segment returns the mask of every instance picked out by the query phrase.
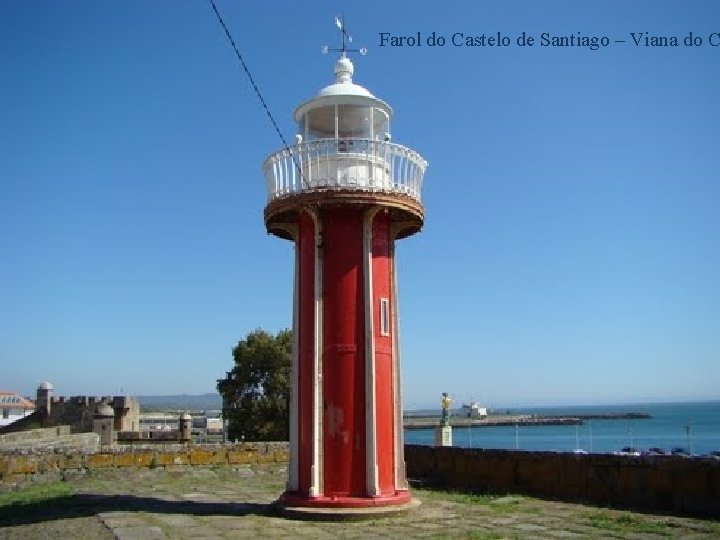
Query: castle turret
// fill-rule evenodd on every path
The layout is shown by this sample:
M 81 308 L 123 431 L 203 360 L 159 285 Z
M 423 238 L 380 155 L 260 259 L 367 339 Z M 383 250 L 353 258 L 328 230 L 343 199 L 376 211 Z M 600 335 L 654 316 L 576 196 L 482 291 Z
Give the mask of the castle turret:
M 98 405 L 93 418 L 93 432 L 100 434 L 100 446 L 108 446 L 114 444 L 115 439 L 114 432 L 114 422 L 115 412 L 111 406 L 106 402 L 103 402 Z
M 183 412 L 179 419 L 179 436 L 180 442 L 187 443 L 191 442 L 192 438 L 192 416 L 187 412 Z
M 36 393 L 36 407 L 40 414 L 46 417 L 50 415 L 54 389 L 52 384 L 46 381 L 38 386 Z

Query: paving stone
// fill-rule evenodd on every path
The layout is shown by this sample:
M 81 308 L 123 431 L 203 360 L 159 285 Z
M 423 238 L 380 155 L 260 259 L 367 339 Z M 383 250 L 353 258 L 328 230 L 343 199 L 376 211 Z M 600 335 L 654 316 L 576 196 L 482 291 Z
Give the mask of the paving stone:
M 154 513 L 148 516 L 163 523 L 175 527 L 195 527 L 199 525 L 198 519 L 194 516 L 183 514 L 174 514 Z
M 514 528 L 518 529 L 525 532 L 532 532 L 543 531 L 547 530 L 546 527 L 532 523 L 515 523 Z
M 501 518 L 495 518 L 489 521 L 491 525 L 496 526 L 502 527 L 514 524 L 517 520 L 513 517 L 505 517 Z
M 602 530 L 594 527 L 580 524 L 570 523 L 566 523 L 563 529 L 570 529 L 574 532 L 581 535 L 583 537 L 595 537 L 599 536 Z
M 250 539 L 259 540 L 266 537 L 264 535 L 257 531 L 241 529 L 237 529 L 232 532 L 232 534 L 227 535 L 228 538 L 237 539 Z
M 145 518 L 136 514 L 123 513 L 122 515 L 117 515 L 113 512 L 100 514 L 97 516 L 101 519 L 105 526 L 111 529 L 120 528 L 137 527 L 147 526 L 148 522 Z
M 220 503 L 225 501 L 212 494 L 206 493 L 188 493 L 186 494 L 182 494 L 181 497 L 182 499 L 192 501 L 199 501 L 205 503 L 210 502 L 214 503 L 216 502 Z
M 196 468 L 191 470 L 191 476 L 194 478 L 217 478 L 217 473 L 211 469 Z
M 136 517 L 136 513 L 127 511 L 110 511 L 106 512 L 101 512 L 96 515 L 101 519 L 110 518 L 134 517 Z
M 185 527 L 181 529 L 178 529 L 176 537 L 189 539 L 218 538 L 219 532 L 217 528 L 208 526 L 194 526 L 192 527 Z
M 494 506 L 496 505 L 500 505 L 519 504 L 523 502 L 523 498 L 516 496 L 505 496 L 492 500 L 489 504 Z
M 113 528 L 112 531 L 117 540 L 163 540 L 167 538 L 160 528 L 155 526 L 146 526 L 144 527 L 125 527 Z
M 548 537 L 556 538 L 561 539 L 572 539 L 585 538 L 587 535 L 582 534 L 578 532 L 565 531 L 559 530 L 548 530 L 547 533 Z
M 655 540 L 664 539 L 668 536 L 658 534 L 646 533 L 631 533 L 623 536 L 623 540 Z
M 229 530 L 241 528 L 247 528 L 251 518 L 248 516 L 240 516 L 219 515 L 215 516 L 207 516 L 197 517 L 201 523 L 212 522 L 215 527 L 222 529 L 227 529 Z

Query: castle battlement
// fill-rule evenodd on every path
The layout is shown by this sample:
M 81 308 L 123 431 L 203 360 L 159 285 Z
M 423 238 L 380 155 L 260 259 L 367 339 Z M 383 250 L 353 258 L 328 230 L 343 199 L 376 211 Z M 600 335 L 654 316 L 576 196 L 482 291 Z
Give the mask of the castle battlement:
M 93 419 L 100 406 L 108 405 L 113 409 L 114 415 L 112 422 L 114 431 L 139 431 L 139 422 L 140 406 L 138 400 L 131 396 L 90 396 L 86 395 L 72 396 L 53 396 L 54 388 L 50 383 L 42 383 L 37 390 L 37 408 L 43 411 L 49 425 L 70 425 L 73 432 L 85 432 L 93 430 Z
M 113 408 L 124 409 L 133 408 L 136 403 L 138 403 L 136 398 L 131 396 L 51 396 L 50 400 L 52 404 L 74 404 L 88 407 L 105 403 L 110 404 Z

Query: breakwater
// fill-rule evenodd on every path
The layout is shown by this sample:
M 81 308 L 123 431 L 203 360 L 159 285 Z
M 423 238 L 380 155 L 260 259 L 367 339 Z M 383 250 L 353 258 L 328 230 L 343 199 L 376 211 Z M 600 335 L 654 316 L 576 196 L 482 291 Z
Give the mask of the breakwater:
M 608 413 L 586 414 L 578 414 L 573 416 L 581 420 L 625 420 L 646 419 L 650 419 L 653 417 L 648 413 L 630 412 L 628 413 Z
M 646 413 L 630 412 L 628 413 L 606 413 L 571 415 L 493 415 L 482 418 L 468 418 L 460 415 L 450 417 L 450 424 L 454 427 L 476 427 L 509 426 L 515 425 L 524 426 L 576 425 L 580 425 L 589 420 L 625 420 L 650 419 L 651 415 Z M 428 429 L 439 425 L 441 416 L 433 416 L 405 415 L 404 420 L 404 428 L 409 430 L 416 429 Z

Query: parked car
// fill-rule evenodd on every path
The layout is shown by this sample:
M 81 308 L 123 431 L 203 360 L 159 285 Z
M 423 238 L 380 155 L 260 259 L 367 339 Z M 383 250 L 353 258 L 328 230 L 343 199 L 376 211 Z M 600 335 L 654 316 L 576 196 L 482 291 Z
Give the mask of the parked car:
M 676 447 L 671 450 L 671 454 L 675 456 L 690 457 L 690 454 L 688 450 L 684 448 L 678 447 Z
M 653 447 L 642 453 L 645 455 L 650 455 L 654 456 L 661 455 L 668 455 L 667 451 L 661 448 L 657 447 Z
M 622 448 L 622 451 L 615 453 L 619 455 L 632 456 L 639 456 L 641 455 L 640 451 L 636 448 L 627 446 L 627 447 Z

